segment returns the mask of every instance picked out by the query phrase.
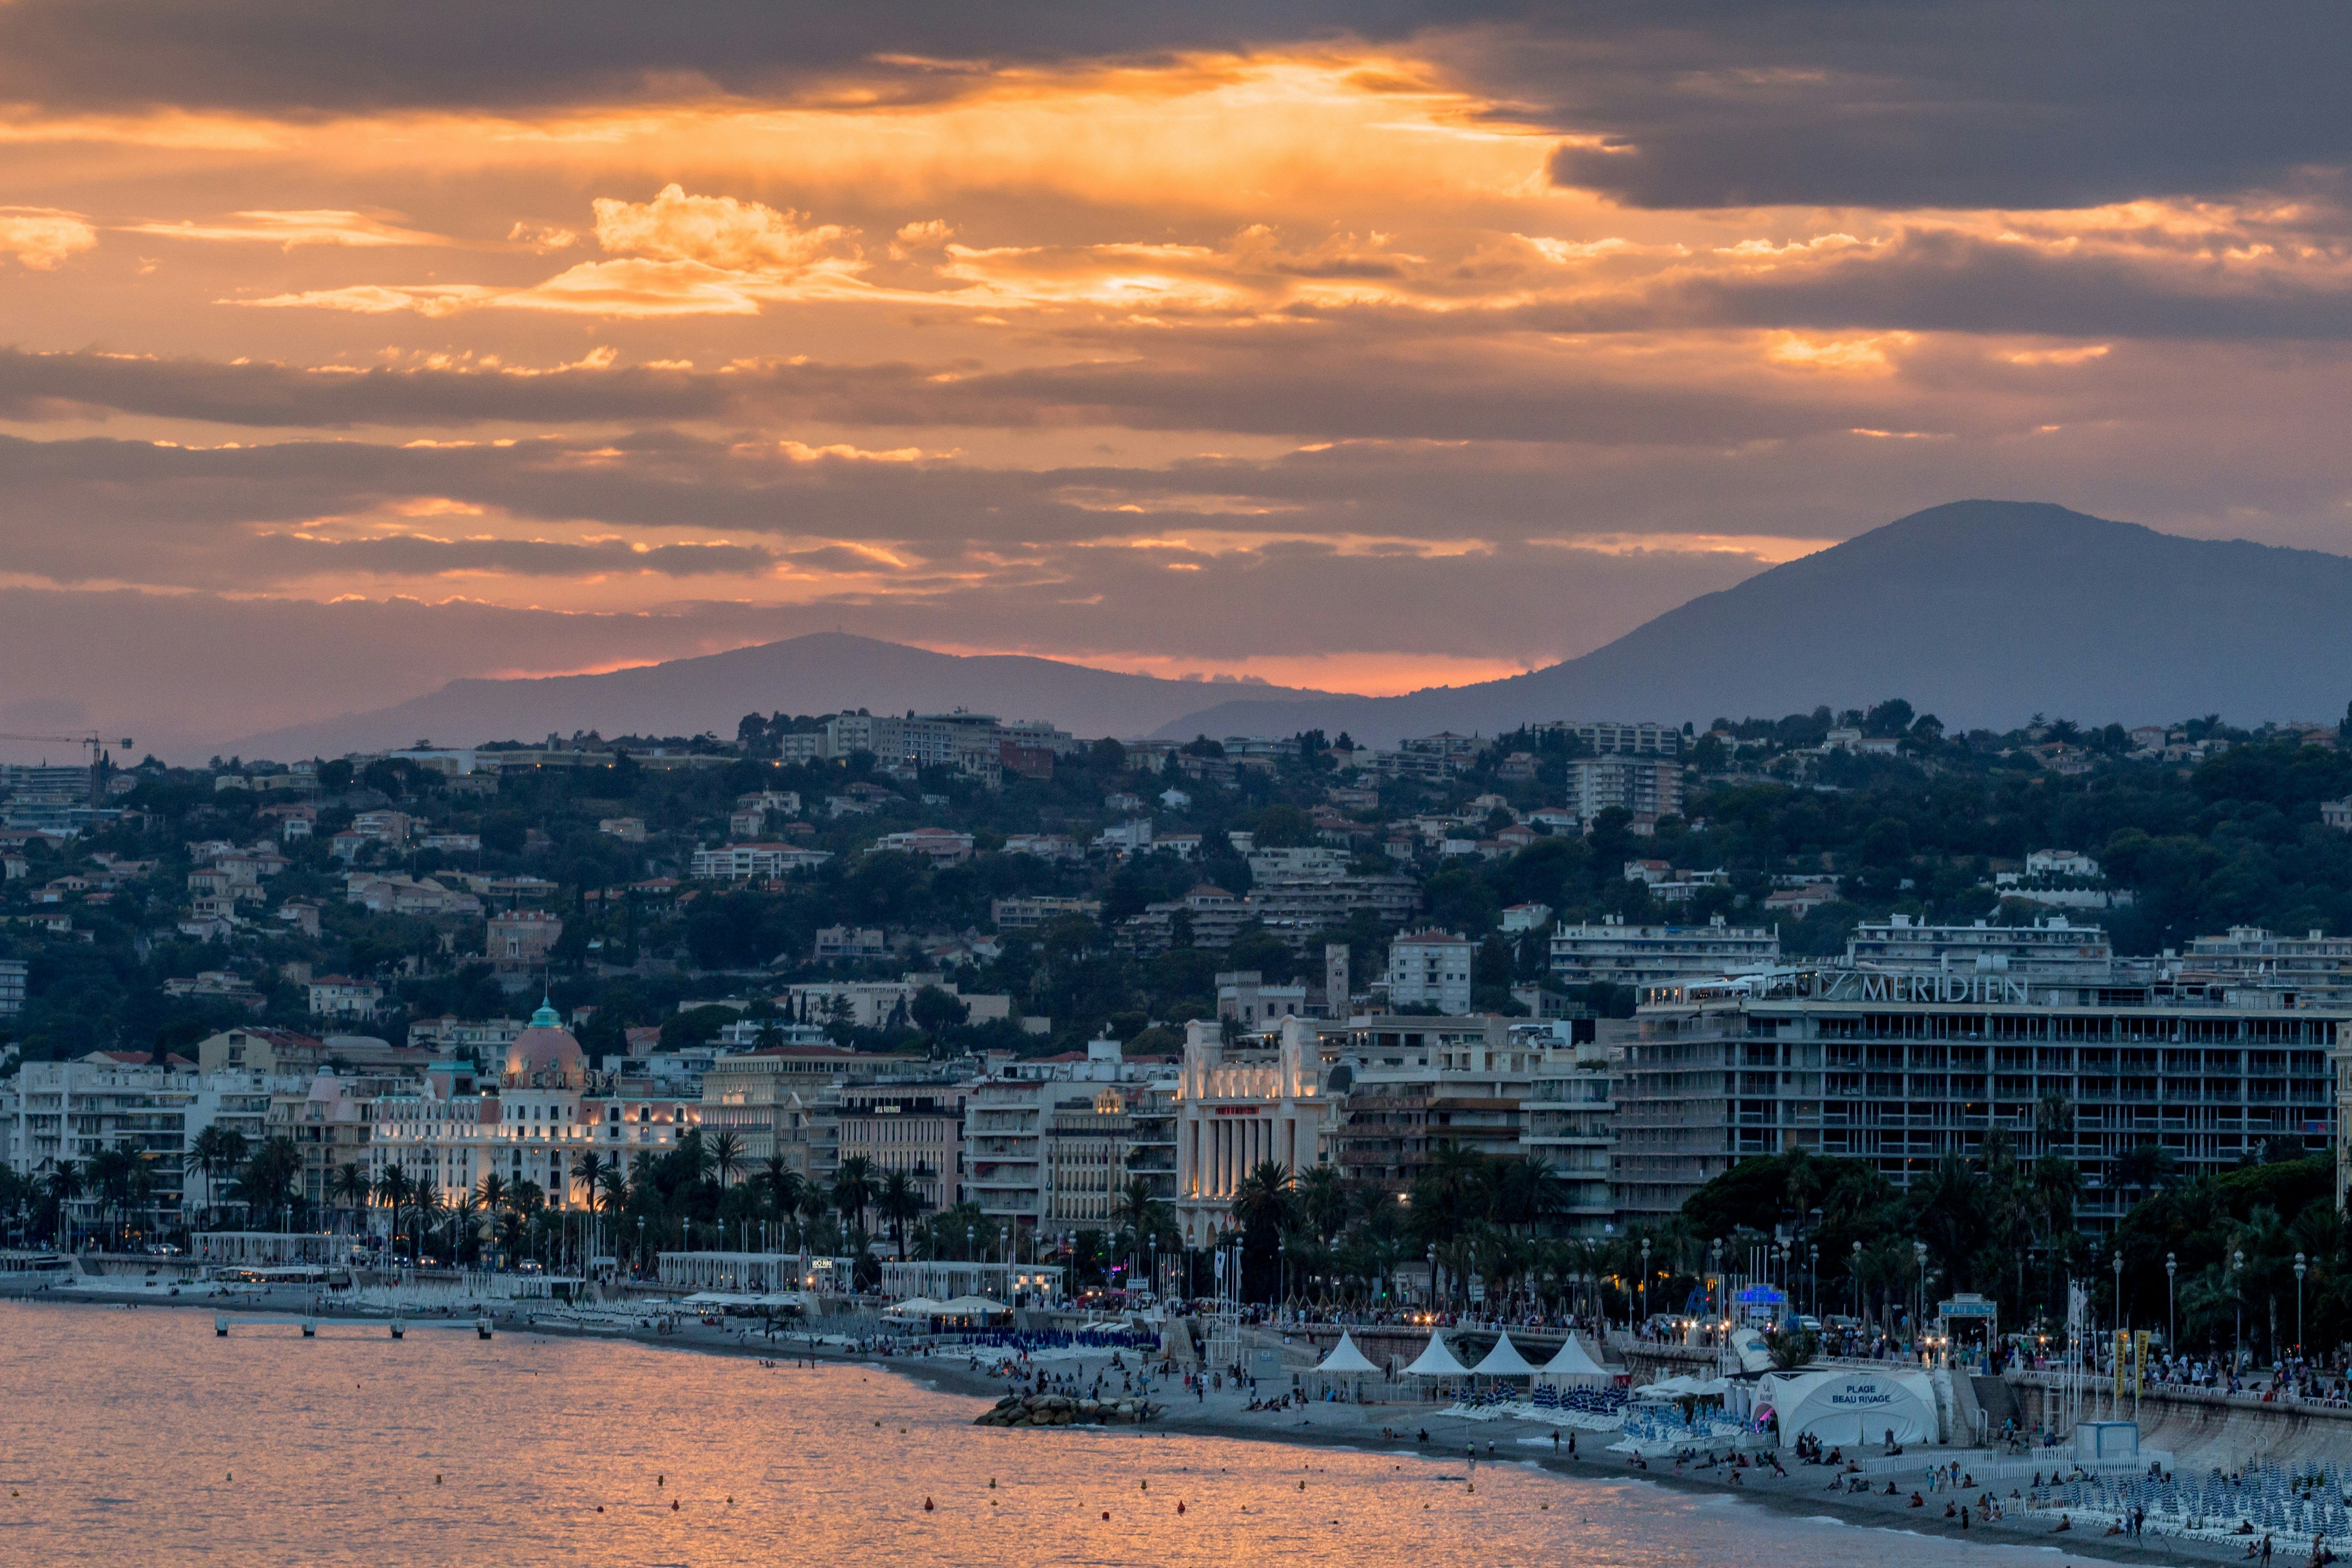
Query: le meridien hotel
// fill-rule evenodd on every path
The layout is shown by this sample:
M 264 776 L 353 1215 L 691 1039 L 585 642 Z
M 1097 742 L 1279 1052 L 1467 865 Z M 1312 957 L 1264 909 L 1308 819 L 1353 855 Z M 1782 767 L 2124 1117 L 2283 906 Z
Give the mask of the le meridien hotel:
M 2077 1224 L 2095 1233 L 2111 1226 L 2138 1194 L 2110 1181 L 2116 1157 L 2142 1144 L 2162 1147 L 2185 1178 L 2261 1158 L 2280 1139 L 2315 1154 L 2332 1150 L 2336 1116 L 2329 1055 L 2352 1008 L 2305 1006 L 2298 994 L 2118 963 L 2107 975 L 2032 976 L 1978 967 L 1906 972 L 1843 966 L 1791 969 L 1651 987 L 1618 1082 L 1619 1134 L 1612 1177 L 1622 1220 L 1675 1212 L 1692 1191 L 1743 1157 L 1796 1150 L 1869 1161 L 1899 1186 L 1927 1174 L 1948 1153 L 1974 1156 L 1989 1131 L 2002 1130 L 2021 1160 L 2050 1152 L 2077 1161 L 2084 1175 Z

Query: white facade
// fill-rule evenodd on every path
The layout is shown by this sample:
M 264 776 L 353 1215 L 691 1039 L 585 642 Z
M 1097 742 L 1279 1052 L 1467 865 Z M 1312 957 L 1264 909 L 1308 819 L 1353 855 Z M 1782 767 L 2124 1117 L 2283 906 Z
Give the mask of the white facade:
M 1775 929 L 1728 926 L 1719 916 L 1706 926 L 1627 925 L 1618 919 L 1555 927 L 1550 943 L 1552 973 L 1563 987 L 1604 983 L 1636 987 L 1686 979 L 1739 973 L 1778 963 L 1780 951 Z
M 1197 1020 L 1188 1025 L 1184 1058 L 1176 1092 L 1177 1221 L 1188 1247 L 1205 1247 L 1231 1226 L 1232 1199 L 1240 1183 L 1260 1164 L 1270 1162 L 1294 1174 L 1322 1159 L 1323 1134 L 1330 1103 L 1319 1083 L 1318 1032 L 1307 1020 L 1286 1019 L 1273 1048 L 1226 1047 L 1215 1024 Z
M 1478 944 L 1460 936 L 1433 931 L 1399 936 L 1390 945 L 1388 969 L 1389 1004 L 1391 1008 L 1433 1005 L 1443 1015 L 1467 1015 L 1472 1009 L 1472 968 Z
M 782 877 L 791 872 L 822 865 L 832 858 L 830 852 L 808 849 L 786 844 L 752 843 L 695 850 L 690 858 L 689 875 L 698 880 L 743 880 Z

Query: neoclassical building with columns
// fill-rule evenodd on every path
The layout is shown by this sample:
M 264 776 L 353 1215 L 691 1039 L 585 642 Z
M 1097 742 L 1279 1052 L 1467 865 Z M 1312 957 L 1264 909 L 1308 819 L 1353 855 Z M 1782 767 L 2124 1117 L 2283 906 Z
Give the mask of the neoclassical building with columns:
M 1190 1023 L 1176 1100 L 1178 1159 L 1177 1221 L 1187 1247 L 1207 1247 L 1229 1226 L 1233 1194 L 1251 1170 L 1270 1160 L 1294 1175 L 1324 1157 L 1324 1134 L 1331 1100 L 1325 1089 L 1318 1029 L 1314 1020 L 1286 1017 L 1270 1045 L 1263 1037 L 1228 1046 L 1214 1020 Z

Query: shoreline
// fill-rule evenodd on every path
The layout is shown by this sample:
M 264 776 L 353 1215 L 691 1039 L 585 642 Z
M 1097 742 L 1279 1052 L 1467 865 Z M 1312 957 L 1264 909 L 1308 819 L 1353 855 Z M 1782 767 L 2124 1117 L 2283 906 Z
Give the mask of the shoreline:
M 1675 1473 L 1667 1460 L 1643 1470 L 1593 1446 L 1606 1434 L 1578 1432 L 1581 1453 L 1572 1461 L 1561 1451 L 1521 1439 L 1548 1434 L 1444 1415 L 1440 1405 L 1418 1402 L 1360 1405 L 1316 1403 L 1285 1412 L 1247 1412 L 1243 1394 L 1231 1388 L 1198 1401 L 1179 1385 L 1146 1425 L 1079 1426 L 1072 1430 L 1235 1439 L 1309 1448 L 1411 1456 L 1442 1464 L 1476 1447 L 1478 1463 L 1521 1466 L 1567 1479 L 1644 1483 L 1686 1496 L 1721 1496 L 1790 1517 L 1995 1546 L 2035 1548 L 2070 1557 L 2136 1563 L 2245 1562 L 2238 1550 L 2170 1535 L 2103 1536 L 2089 1523 L 2058 1537 L 2049 1512 L 2018 1514 L 1963 1530 L 1939 1510 L 1953 1496 L 1907 1482 L 1896 1499 L 1828 1491 L 1826 1468 L 1797 1466 L 1783 1479 L 1750 1470 L 1738 1485 L 1701 1473 Z M 1006 1393 L 1005 1381 L 971 1369 L 967 1355 L 884 1355 L 808 1342 L 807 1335 L 764 1336 L 688 1322 L 675 1334 L 536 1320 L 528 1311 L 493 1311 L 493 1331 L 590 1342 L 623 1341 L 642 1346 L 758 1362 L 803 1361 L 891 1373 L 929 1391 L 992 1403 Z M 0 1300 L 118 1310 L 160 1307 L 299 1320 L 310 1303 L 83 1289 L 68 1293 L 42 1290 Z M 388 1325 L 383 1314 L 335 1310 L 331 1304 L 309 1311 L 321 1323 Z M 1051 1370 L 1083 1375 L 1108 1365 L 1108 1353 L 1045 1363 Z M 1922 1466 L 1979 1452 L 1942 1447 L 1922 1453 Z M 1930 1500 L 1916 1510 L 1907 1504 L 1915 1489 Z M 1015 1428 L 1042 1437 L 1063 1428 Z M 471 1317 L 453 1314 L 428 1321 L 468 1322 Z M 1384 1439 L 1383 1424 L 1406 1435 Z M 1432 1436 L 1426 1444 L 1412 1436 L 1425 1428 Z

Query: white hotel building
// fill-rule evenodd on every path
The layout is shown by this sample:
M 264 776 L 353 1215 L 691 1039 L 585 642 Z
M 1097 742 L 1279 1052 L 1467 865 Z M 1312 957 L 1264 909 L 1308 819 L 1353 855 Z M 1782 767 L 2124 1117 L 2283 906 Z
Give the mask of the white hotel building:
M 1270 1160 L 1295 1173 L 1319 1162 L 1329 1102 L 1322 1089 L 1318 1031 L 1311 1020 L 1285 1018 L 1272 1048 L 1225 1046 L 1216 1023 L 1200 1019 L 1188 1024 L 1183 1063 L 1176 1096 L 1178 1166 L 1177 1222 L 1187 1247 L 1206 1247 L 1229 1226 L 1233 1195 L 1252 1169 Z

